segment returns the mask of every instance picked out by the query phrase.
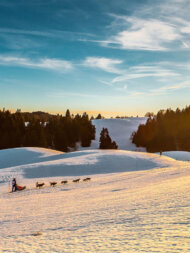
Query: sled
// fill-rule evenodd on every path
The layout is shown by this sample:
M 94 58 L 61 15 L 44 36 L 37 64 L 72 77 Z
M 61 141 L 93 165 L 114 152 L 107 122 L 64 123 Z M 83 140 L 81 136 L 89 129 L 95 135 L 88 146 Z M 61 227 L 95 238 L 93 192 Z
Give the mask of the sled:
M 17 184 L 17 191 L 20 191 L 26 189 L 26 186 L 18 186 Z

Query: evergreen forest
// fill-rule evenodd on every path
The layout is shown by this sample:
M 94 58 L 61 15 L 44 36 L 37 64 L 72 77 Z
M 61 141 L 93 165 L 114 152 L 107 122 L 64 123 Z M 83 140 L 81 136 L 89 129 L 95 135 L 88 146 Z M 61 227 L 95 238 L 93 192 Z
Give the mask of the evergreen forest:
M 46 113 L 41 112 L 31 113 L 22 113 L 18 110 L 15 114 L 7 110 L 0 111 L 0 149 L 12 148 L 21 147 L 41 147 L 54 149 L 67 152 L 71 149 L 75 149 L 77 142 L 80 142 L 82 147 L 86 147 L 90 146 L 91 140 L 95 139 L 95 128 L 89 119 L 89 117 L 85 112 L 81 115 L 71 115 L 69 110 L 67 110 L 65 116 L 59 115 L 53 115 Z
M 184 109 L 180 110 L 178 107 L 175 111 L 171 109 L 164 110 L 160 110 L 157 115 L 148 117 L 146 124 L 139 125 L 138 130 L 132 134 L 132 142 L 138 147 L 145 147 L 148 152 L 156 152 L 176 150 L 185 151 L 190 151 L 190 105 Z

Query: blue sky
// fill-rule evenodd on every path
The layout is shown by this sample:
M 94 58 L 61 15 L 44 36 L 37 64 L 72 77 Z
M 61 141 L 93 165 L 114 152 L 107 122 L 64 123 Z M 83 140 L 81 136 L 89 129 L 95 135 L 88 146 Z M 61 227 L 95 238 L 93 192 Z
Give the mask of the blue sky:
M 156 112 L 160 109 L 183 107 L 190 104 L 189 100 L 190 88 L 190 18 L 189 14 L 190 4 L 189 0 L 161 0 L 157 1 L 137 0 L 35 0 L 28 1 L 20 0 L 0 0 L 0 108 L 5 108 L 13 110 L 20 108 L 24 111 L 44 110 L 54 113 L 64 113 L 68 107 L 73 113 L 86 111 L 95 115 L 99 112 L 106 116 L 117 115 L 143 115 L 148 111 Z

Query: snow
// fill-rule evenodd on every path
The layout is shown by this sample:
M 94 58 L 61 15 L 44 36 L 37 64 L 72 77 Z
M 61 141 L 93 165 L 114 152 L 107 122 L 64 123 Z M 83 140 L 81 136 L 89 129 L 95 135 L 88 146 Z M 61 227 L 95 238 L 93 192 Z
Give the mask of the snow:
M 137 125 L 136 119 L 134 118 L 128 121 L 123 119 L 95 120 L 99 133 L 102 127 L 109 127 L 110 133 L 123 150 L 98 150 L 98 138 L 89 149 L 66 153 L 35 147 L 0 150 L 0 252 L 12 253 L 29 252 L 93 252 L 127 252 L 131 253 L 142 252 L 168 252 L 190 252 L 190 236 L 189 232 L 190 222 L 190 153 L 177 151 L 165 152 L 161 155 L 134 151 L 135 147 L 130 142 L 128 138 Z M 20 192 L 8 193 L 10 179 L 15 176 L 19 185 L 26 185 L 26 190 Z M 36 181 L 46 183 L 42 189 L 36 189 L 35 185 Z M 49 186 L 50 180 L 59 183 L 54 188 Z M 127 128 L 126 139 L 122 139 L 122 132 Z M 87 182 L 82 181 L 86 176 L 91 177 L 91 181 Z M 73 183 L 72 179 L 81 178 L 80 183 Z M 68 184 L 61 186 L 61 180 L 68 180 Z
M 103 128 L 107 128 L 109 132 L 110 137 L 117 143 L 118 147 L 118 149 L 125 150 L 132 150 L 130 151 L 139 150 L 145 151 L 145 149 L 141 148 L 142 149 L 138 148 L 133 144 L 132 145 L 130 138 L 131 138 L 131 134 L 138 129 L 139 124 L 144 124 L 148 118 L 144 117 L 134 117 L 134 118 L 114 119 L 106 119 L 92 120 L 92 124 L 96 127 L 96 138 L 93 142 L 92 140 L 91 149 L 95 149 L 99 148 L 99 143 L 100 133 L 102 129 Z M 87 148 L 82 148 L 79 144 L 78 150 L 83 150 Z
M 9 149 L 1 150 L 0 153 L 0 169 L 7 167 L 17 166 L 19 165 L 28 164 L 34 162 L 39 162 L 45 159 L 42 159 L 48 157 L 51 158 L 48 160 L 52 159 L 52 156 L 60 154 L 62 154 L 62 152 L 52 150 L 43 148 L 35 148 L 30 147 L 26 148 L 21 148 Z
M 137 152 L 121 150 L 87 150 L 65 153 L 39 148 L 18 148 L 14 149 L 9 149 L 0 151 L 0 182 L 7 182 L 11 180 L 11 178 L 16 177 L 20 180 L 26 178 L 35 178 L 74 176 L 78 176 L 98 174 L 114 173 L 141 170 L 149 170 L 155 168 L 164 168 L 172 165 L 177 162 L 171 158 L 154 154 L 150 154 L 142 152 Z
M 0 176 L 11 175 L 18 172 L 18 180 L 20 184 L 26 184 L 27 189 L 23 191 L 9 194 L 6 180 L 0 186 L 0 222 L 1 226 L 0 235 L 0 252 L 117 252 L 187 252 L 190 248 L 189 239 L 189 225 L 190 197 L 189 193 L 190 187 L 190 167 L 188 162 L 177 161 L 164 155 L 151 154 L 140 152 L 113 150 L 93 150 L 73 152 L 67 154 L 39 148 L 20 148 L 0 151 L 1 163 Z M 72 180 L 78 176 L 82 179 L 90 174 L 91 182 L 72 183 Z M 45 187 L 41 189 L 35 189 L 35 181 L 45 182 Z M 51 189 L 49 185 L 49 181 L 57 181 L 59 185 Z M 61 185 L 60 181 L 65 179 L 69 180 L 68 185 Z M 5 168 L 6 163 L 15 166 Z M 29 162 L 25 161 L 26 156 Z
M 167 156 L 180 161 L 190 161 L 190 152 L 180 151 L 170 151 L 166 152 L 163 152 L 163 155 Z

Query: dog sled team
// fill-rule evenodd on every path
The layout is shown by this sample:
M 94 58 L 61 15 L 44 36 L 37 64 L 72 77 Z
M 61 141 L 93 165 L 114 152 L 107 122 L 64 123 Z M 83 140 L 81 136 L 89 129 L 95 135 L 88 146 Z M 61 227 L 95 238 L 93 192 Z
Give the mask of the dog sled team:
M 19 186 L 16 181 L 16 178 L 13 178 L 12 181 L 12 192 L 20 191 L 26 189 L 26 186 Z M 41 188 L 46 184 L 44 183 L 40 183 L 36 182 L 36 188 Z M 55 186 L 57 185 L 57 182 L 49 182 L 50 186 L 54 187 Z M 80 183 L 78 182 L 82 179 L 78 178 L 71 181 L 74 183 Z M 89 177 L 83 179 L 84 182 L 89 181 L 92 179 Z M 60 182 L 62 183 L 60 184 L 68 184 L 68 180 L 64 180 Z
M 44 183 L 40 183 L 36 182 L 36 188 L 41 188 L 46 184 Z M 49 185 L 53 187 L 57 185 L 57 182 L 49 182 Z M 79 178 L 71 181 L 74 183 L 80 183 L 78 182 L 82 179 Z M 83 179 L 84 182 L 89 181 L 92 179 L 88 177 Z M 63 180 L 65 181 L 61 181 L 61 184 L 68 184 L 68 180 Z

